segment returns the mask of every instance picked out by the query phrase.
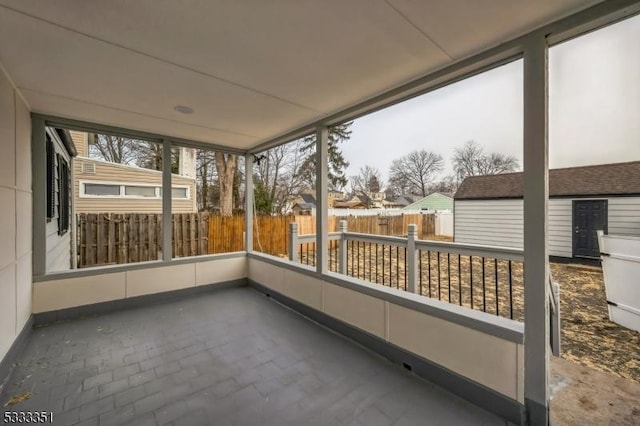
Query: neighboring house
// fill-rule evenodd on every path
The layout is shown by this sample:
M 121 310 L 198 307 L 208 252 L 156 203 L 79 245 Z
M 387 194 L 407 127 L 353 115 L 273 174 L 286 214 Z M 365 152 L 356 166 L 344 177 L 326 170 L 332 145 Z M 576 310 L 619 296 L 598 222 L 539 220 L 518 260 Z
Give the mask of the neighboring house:
M 74 231 L 71 225 L 71 217 L 73 209 L 70 191 L 71 185 L 71 174 L 73 157 L 77 154 L 68 131 L 60 129 L 46 128 L 46 184 L 47 188 L 46 213 L 47 218 L 46 229 L 46 272 L 69 270 L 72 266 L 71 243 Z
M 384 201 L 385 208 L 403 208 L 409 205 L 415 201 L 412 195 L 401 195 Z
M 427 196 L 416 201 L 402 208 L 402 210 L 423 211 L 421 210 L 436 211 L 438 212 L 443 211 L 453 211 L 454 200 L 452 195 L 445 194 L 438 192 L 433 192 Z
M 316 202 L 315 197 L 311 192 L 306 192 L 298 195 L 298 196 L 294 201 L 292 208 L 292 212 L 295 214 L 306 215 L 315 215 L 316 211 Z
M 316 206 L 314 204 L 302 202 L 300 203 L 295 203 L 292 208 L 292 212 L 297 215 L 315 215 Z
M 162 172 L 133 166 L 104 161 L 89 157 L 89 142 L 94 135 L 82 132 L 72 131 L 70 135 L 77 150 L 77 157 L 74 162 L 74 193 L 75 213 L 162 213 Z M 172 213 L 189 213 L 197 211 L 196 196 L 196 167 L 194 150 L 189 148 L 180 148 L 180 167 L 179 174 L 172 174 Z
M 315 191 L 312 189 L 303 189 L 296 197 L 293 201 L 292 212 L 296 214 L 315 215 L 316 209 L 316 202 Z M 329 191 L 327 198 L 327 208 L 334 208 L 336 203 L 342 201 L 344 197 L 344 193 L 336 191 Z
M 640 161 L 549 170 L 549 194 L 548 219 L 549 255 L 560 257 L 599 258 L 596 231 L 603 230 L 607 233 L 640 235 Z M 523 176 L 522 172 L 498 175 L 467 177 L 454 196 L 454 242 L 523 248 Z
M 339 201 L 343 201 L 345 195 L 343 192 L 335 191 L 329 191 L 328 194 L 328 208 L 332 208 L 334 207 L 336 202 Z
M 334 206 L 335 209 L 365 209 L 369 208 L 367 203 L 360 200 L 360 199 L 357 198 L 346 201 L 336 201 L 335 205 Z

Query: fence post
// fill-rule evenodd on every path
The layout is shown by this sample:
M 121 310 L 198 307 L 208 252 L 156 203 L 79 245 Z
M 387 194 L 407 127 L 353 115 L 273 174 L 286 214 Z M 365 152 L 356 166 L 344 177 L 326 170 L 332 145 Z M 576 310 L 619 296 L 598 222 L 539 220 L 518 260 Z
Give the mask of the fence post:
M 347 231 L 347 220 L 340 220 L 339 225 L 340 238 L 339 243 L 339 270 L 340 274 L 347 275 L 347 250 L 348 250 L 346 237 L 345 235 Z
M 291 222 L 289 225 L 290 236 L 289 243 L 289 260 L 293 261 L 297 261 L 298 233 L 298 224 L 295 222 Z
M 407 261 L 405 266 L 407 269 L 407 291 L 414 293 L 420 293 L 419 285 L 416 279 L 417 275 L 417 254 L 415 242 L 417 238 L 417 225 L 415 224 L 408 225 L 407 242 Z

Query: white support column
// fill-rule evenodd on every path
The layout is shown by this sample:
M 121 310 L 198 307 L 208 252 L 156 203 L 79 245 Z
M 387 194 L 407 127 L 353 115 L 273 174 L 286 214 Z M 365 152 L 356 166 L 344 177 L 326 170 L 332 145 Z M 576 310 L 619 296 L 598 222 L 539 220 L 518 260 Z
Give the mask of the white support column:
M 171 156 L 171 142 L 165 138 L 162 142 L 163 153 L 162 162 L 162 233 L 163 237 L 162 258 L 163 261 L 171 261 L 173 256 L 172 245 L 173 226 L 172 223 L 172 178 L 171 169 L 172 165 Z
M 529 425 L 549 425 L 549 395 L 548 391 L 549 361 L 549 304 L 548 283 L 549 277 L 547 243 L 548 163 L 548 49 L 545 36 L 536 36 L 529 39 L 524 48 L 524 221 L 524 277 L 525 305 L 524 392 L 526 416 L 525 423 Z
M 289 246 L 288 248 L 289 258 L 290 261 L 297 262 L 298 260 L 298 224 L 295 222 L 291 222 L 289 225 L 289 238 L 288 242 Z
M 46 172 L 47 168 L 46 149 L 46 129 L 44 120 L 36 117 L 32 117 L 31 143 L 32 161 L 32 198 L 33 224 L 32 245 L 33 249 L 32 258 L 32 265 L 33 275 L 44 275 L 46 272 L 46 239 L 47 201 L 47 179 Z
M 246 154 L 245 157 L 245 251 L 249 252 L 253 252 L 253 234 L 254 202 L 253 167 L 253 154 Z
M 347 264 L 348 246 L 348 242 L 345 235 L 347 231 L 347 220 L 340 220 L 339 225 L 340 238 L 339 243 L 339 252 L 338 250 L 339 258 L 339 272 L 343 275 L 347 275 Z
M 327 208 L 328 188 L 328 127 L 324 126 L 318 126 L 316 133 L 316 266 L 317 272 L 323 274 L 328 272 L 328 212 Z
M 407 260 L 405 267 L 407 268 L 407 291 L 413 293 L 420 294 L 420 289 L 418 273 L 418 265 L 416 245 L 415 243 L 417 239 L 417 224 L 409 224 L 407 234 L 407 250 L 406 254 Z

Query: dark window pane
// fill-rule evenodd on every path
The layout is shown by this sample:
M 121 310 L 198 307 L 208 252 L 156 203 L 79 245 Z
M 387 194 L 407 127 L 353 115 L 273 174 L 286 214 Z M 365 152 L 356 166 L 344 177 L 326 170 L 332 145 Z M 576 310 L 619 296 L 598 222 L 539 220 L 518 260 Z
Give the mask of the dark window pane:
M 94 184 L 90 184 L 88 183 L 84 185 L 84 192 L 86 195 L 109 196 L 114 196 L 120 195 L 120 186 L 118 185 Z
M 130 196 L 153 197 L 157 196 L 156 195 L 155 187 L 141 186 L 125 186 L 125 195 Z
M 176 187 L 172 188 L 172 198 L 176 198 L 181 199 L 179 198 L 186 199 L 187 197 L 187 188 L 174 188 Z

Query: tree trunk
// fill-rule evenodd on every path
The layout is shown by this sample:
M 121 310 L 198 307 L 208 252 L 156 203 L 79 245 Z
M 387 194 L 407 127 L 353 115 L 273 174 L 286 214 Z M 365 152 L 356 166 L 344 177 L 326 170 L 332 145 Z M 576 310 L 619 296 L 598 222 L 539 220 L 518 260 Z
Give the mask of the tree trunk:
M 237 158 L 235 155 L 216 152 L 215 155 L 216 168 L 218 176 L 220 191 L 220 214 L 223 216 L 231 216 L 233 213 L 233 188 L 236 166 L 237 168 Z

